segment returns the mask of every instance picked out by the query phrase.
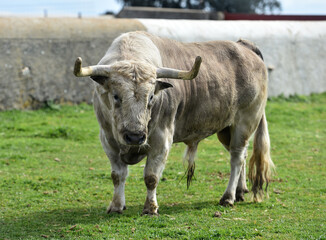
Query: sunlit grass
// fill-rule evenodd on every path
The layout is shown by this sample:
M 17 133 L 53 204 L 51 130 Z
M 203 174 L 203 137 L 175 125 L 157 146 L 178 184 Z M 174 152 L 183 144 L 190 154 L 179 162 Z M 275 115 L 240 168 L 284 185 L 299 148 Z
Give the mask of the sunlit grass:
M 259 204 L 251 203 L 248 195 L 246 202 L 238 203 L 232 208 L 220 207 L 218 202 L 226 187 L 230 171 L 228 154 L 214 136 L 202 141 L 199 147 L 197 156 L 195 178 L 189 190 L 186 189 L 182 160 L 184 144 L 173 145 L 163 176 L 158 188 L 158 200 L 160 207 L 160 217 L 141 216 L 146 190 L 142 177 L 144 161 L 131 167 L 126 187 L 127 210 L 122 214 L 107 215 L 105 211 L 112 197 L 113 185 L 110 176 L 110 165 L 102 149 L 98 136 L 98 126 L 92 107 L 87 105 L 71 106 L 62 106 L 34 111 L 0 111 L 0 239 L 25 239 L 58 238 L 103 239 L 213 239 L 219 238 L 266 239 L 325 239 L 326 197 L 326 93 L 308 97 L 296 96 L 289 98 L 280 97 L 271 99 L 268 103 L 266 111 L 272 146 L 272 156 L 277 172 L 269 188 L 270 198 Z M 222 214 L 219 218 L 213 216 L 217 210 Z

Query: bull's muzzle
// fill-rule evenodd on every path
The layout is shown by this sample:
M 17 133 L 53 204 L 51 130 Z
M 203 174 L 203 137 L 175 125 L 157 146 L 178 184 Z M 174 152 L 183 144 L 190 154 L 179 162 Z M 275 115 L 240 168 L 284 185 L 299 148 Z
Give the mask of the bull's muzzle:
M 123 138 L 127 145 L 142 145 L 146 140 L 146 134 L 144 133 L 138 133 L 126 132 L 123 134 Z

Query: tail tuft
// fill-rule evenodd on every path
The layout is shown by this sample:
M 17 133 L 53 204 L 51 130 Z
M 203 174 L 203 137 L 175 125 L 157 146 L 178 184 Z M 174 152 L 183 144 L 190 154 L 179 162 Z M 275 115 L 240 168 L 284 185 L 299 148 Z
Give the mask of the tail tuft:
M 264 113 L 259 124 L 254 137 L 253 148 L 253 154 L 249 162 L 249 179 L 252 186 L 252 191 L 254 196 L 254 201 L 259 202 L 261 201 L 264 195 L 263 187 L 265 183 L 265 190 L 267 194 L 268 185 L 271 179 L 272 171 L 275 168 L 270 156 L 270 142 L 266 118 Z
M 187 149 L 185 154 L 184 161 L 187 160 L 188 164 L 187 169 L 185 175 L 187 175 L 187 188 L 188 190 L 190 186 L 193 178 L 194 177 L 195 167 L 195 158 L 197 150 L 198 143 L 194 143 L 190 145 L 187 145 Z
M 195 163 L 194 163 L 190 166 L 188 166 L 188 168 L 186 172 L 187 176 L 187 188 L 188 190 L 191 184 L 192 180 L 192 179 L 194 175 L 195 169 Z

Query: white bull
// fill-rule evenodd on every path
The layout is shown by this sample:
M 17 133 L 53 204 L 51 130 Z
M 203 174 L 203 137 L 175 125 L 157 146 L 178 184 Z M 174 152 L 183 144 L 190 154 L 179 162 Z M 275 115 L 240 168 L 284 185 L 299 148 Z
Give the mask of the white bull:
M 114 41 L 103 58 L 96 66 L 82 67 L 81 58 L 76 59 L 74 74 L 79 77 L 90 76 L 95 82 L 94 107 L 100 127 L 100 137 L 103 148 L 111 162 L 112 170 L 111 174 L 114 186 L 114 196 L 107 212 L 121 212 L 125 209 L 125 183 L 128 172 L 128 165 L 137 163 L 147 157 L 144 173 L 147 195 L 143 213 L 153 215 L 158 214 L 158 206 L 156 198 L 156 189 L 173 142 L 183 142 L 188 146 L 186 156 L 188 161 L 187 182 L 189 187 L 195 168 L 194 159 L 199 141 L 217 132 L 218 138 L 231 155 L 231 173 L 228 186 L 220 201 L 221 205 L 233 205 L 235 201 L 244 201 L 244 193 L 248 192 L 246 183 L 245 162 L 249 137 L 255 132 L 253 150 L 249 165 L 249 178 L 252 183 L 252 190 L 256 199 L 258 199 L 266 182 L 266 188 L 270 178 L 270 170 L 273 165 L 270 156 L 270 145 L 266 119 L 264 111 L 267 97 L 267 74 L 261 53 L 254 45 L 247 41 L 241 40 L 237 42 L 221 41 L 198 43 L 183 43 L 154 36 L 144 32 L 132 32 L 121 35 Z M 197 55 L 195 65 L 190 64 Z M 189 72 L 178 69 L 191 69 Z

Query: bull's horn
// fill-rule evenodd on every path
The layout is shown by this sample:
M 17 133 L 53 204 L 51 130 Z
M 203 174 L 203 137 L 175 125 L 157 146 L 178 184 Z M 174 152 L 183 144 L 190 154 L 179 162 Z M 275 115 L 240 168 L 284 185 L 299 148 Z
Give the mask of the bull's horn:
M 75 62 L 74 71 L 74 75 L 77 77 L 96 76 L 109 76 L 110 72 L 110 65 L 98 65 L 92 66 L 82 67 L 82 58 L 80 57 L 78 57 Z
M 202 60 L 200 56 L 197 56 L 195 60 L 195 62 L 191 70 L 189 71 L 184 71 L 175 69 L 167 68 L 158 68 L 156 72 L 157 76 L 157 78 L 167 78 L 178 79 L 189 80 L 194 79 L 197 75 L 199 71 Z

